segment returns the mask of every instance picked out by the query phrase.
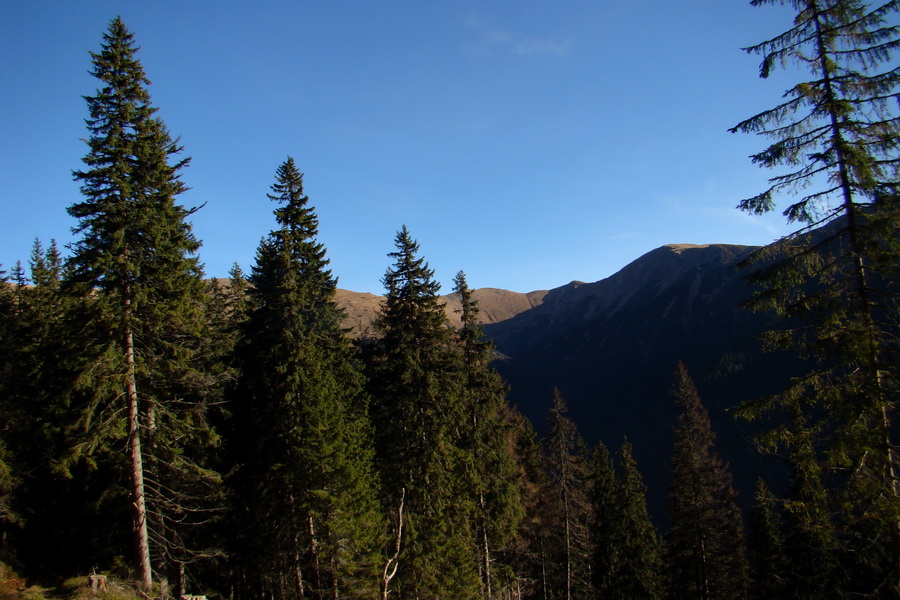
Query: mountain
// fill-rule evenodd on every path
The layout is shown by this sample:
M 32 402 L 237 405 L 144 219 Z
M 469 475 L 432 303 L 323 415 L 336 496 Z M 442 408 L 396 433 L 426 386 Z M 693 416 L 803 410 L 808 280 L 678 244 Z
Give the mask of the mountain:
M 546 290 L 521 293 L 492 288 L 481 288 L 473 292 L 473 296 L 478 301 L 481 324 L 492 324 L 510 319 L 539 305 L 548 292 Z M 335 296 L 335 301 L 345 312 L 343 327 L 351 337 L 356 338 L 373 332 L 372 326 L 384 297 L 368 293 L 361 293 L 338 289 Z M 461 305 L 457 294 L 449 294 L 441 297 L 441 301 L 445 303 L 448 320 L 454 326 L 461 326 L 460 314 Z
M 495 342 L 499 356 L 494 365 L 510 385 L 510 399 L 541 430 L 554 386 L 567 398 L 571 414 L 589 445 L 601 440 L 615 453 L 626 435 L 632 443 L 648 488 L 649 507 L 659 523 L 663 521 L 672 447 L 675 406 L 670 390 L 677 361 L 683 360 L 695 380 L 718 435 L 718 449 L 731 466 L 743 504 L 749 504 L 756 477 L 763 471 L 778 472 L 780 467 L 774 459 L 758 454 L 750 440 L 755 426 L 735 420 L 727 411 L 738 403 L 777 391 L 796 363 L 784 354 L 762 354 L 757 337 L 772 326 L 769 315 L 755 314 L 739 307 L 751 294 L 737 266 L 754 248 L 723 244 L 701 245 L 675 244 L 653 250 L 606 279 L 594 283 L 572 282 L 559 288 L 525 294 L 486 288 L 476 291 L 486 335 Z M 347 312 L 346 324 L 356 334 L 367 329 L 381 300 L 378 296 L 340 291 L 337 299 Z M 452 294 L 444 297 L 450 319 L 458 323 L 458 301 Z

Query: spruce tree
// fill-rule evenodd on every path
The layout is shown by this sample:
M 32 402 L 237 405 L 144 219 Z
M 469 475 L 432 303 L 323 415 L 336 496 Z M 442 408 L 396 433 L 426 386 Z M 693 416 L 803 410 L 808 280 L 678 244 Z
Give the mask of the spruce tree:
M 750 558 L 751 576 L 750 596 L 755 600 L 767 600 L 784 597 L 786 593 L 785 587 L 788 557 L 786 553 L 781 515 L 776 499 L 763 480 L 759 479 L 757 483 L 755 501 L 750 511 L 750 534 L 748 546 Z
M 900 123 L 896 112 L 900 74 L 891 61 L 891 54 L 900 42 L 900 29 L 894 23 L 900 2 L 893 0 L 871 6 L 861 0 L 754 0 L 752 5 L 789 4 L 797 11 L 791 29 L 746 51 L 763 56 L 760 75 L 766 78 L 777 65 L 796 64 L 812 77 L 790 88 L 779 105 L 738 124 L 732 131 L 760 133 L 775 141 L 751 159 L 764 167 L 786 167 L 763 193 L 741 202 L 740 208 L 756 214 L 774 209 L 778 193 L 806 191 L 783 211 L 790 222 L 800 223 L 801 230 L 754 254 L 752 279 L 760 288 L 751 305 L 790 317 L 784 328 L 767 336 L 772 347 L 796 349 L 812 362 L 812 369 L 794 378 L 782 393 L 742 408 L 745 416 L 758 417 L 780 407 L 801 411 L 811 430 L 825 441 L 822 458 L 827 471 L 833 474 L 833 507 L 842 513 L 841 541 L 848 546 L 886 545 L 893 558 L 880 566 L 879 589 L 900 589 L 900 486 L 894 424 L 897 396 L 898 313 L 893 305 L 898 261 L 896 206 L 900 140 Z M 774 427 L 769 434 L 769 446 L 788 445 L 794 433 L 787 427 Z
M 784 503 L 785 511 L 785 545 L 789 559 L 785 588 L 789 597 L 800 599 L 827 599 L 844 597 L 843 580 L 839 571 L 837 542 L 821 465 L 814 446 L 814 436 L 805 424 L 802 415 L 795 414 L 788 443 L 792 486 Z M 856 577 L 862 573 L 854 573 L 852 577 Z
M 620 559 L 622 537 L 618 513 L 620 508 L 616 474 L 612 458 L 606 446 L 601 441 L 594 450 L 591 463 L 592 469 L 592 489 L 591 500 L 593 517 L 590 528 L 591 542 L 593 553 L 590 571 L 594 590 L 597 597 L 604 598 L 611 593 L 615 575 Z
M 584 443 L 574 422 L 567 415 L 568 411 L 565 400 L 559 390 L 555 388 L 547 416 L 547 429 L 544 440 L 545 452 L 545 470 L 547 474 L 550 506 L 552 510 L 548 511 L 547 542 L 545 552 L 549 560 L 545 585 L 551 597 L 568 600 L 589 598 L 591 594 L 590 560 L 592 555 L 591 538 L 589 528 L 592 519 L 590 495 L 591 490 L 590 466 Z
M 668 596 L 674 599 L 718 600 L 743 598 L 746 594 L 747 572 L 742 521 L 727 467 L 716 454 L 710 421 L 693 381 L 683 363 L 679 363 L 675 375 L 673 394 L 681 410 L 676 422 L 671 485 L 668 498 L 668 509 L 671 525 L 667 538 Z
M 264 594 L 280 598 L 372 597 L 375 589 L 374 554 L 378 548 L 381 529 L 362 377 L 341 330 L 342 313 L 333 300 L 337 282 L 329 270 L 324 246 L 318 240 L 318 219 L 303 190 L 303 177 L 290 157 L 279 166 L 269 199 L 280 204 L 275 213 L 278 226 L 260 245 L 250 277 L 249 308 L 238 350 L 240 377 L 232 408 L 236 422 L 234 459 L 241 470 L 232 480 L 237 501 L 238 545 L 236 561 L 243 566 L 242 578 L 253 587 L 241 590 L 242 596 L 252 598 Z
M 617 552 L 619 558 L 616 562 L 611 574 L 606 598 L 613 600 L 655 600 L 663 597 L 661 544 L 655 529 L 650 521 L 646 506 L 646 489 L 632 453 L 632 447 L 626 438 L 620 450 L 620 475 L 617 482 L 618 500 L 617 516 L 619 532 L 616 537 L 620 540 Z
M 507 566 L 498 564 L 496 558 L 498 551 L 504 548 L 514 539 L 523 511 L 517 479 L 516 466 L 508 448 L 512 431 L 506 412 L 506 389 L 498 374 L 489 367 L 494 345 L 483 337 L 483 332 L 478 320 L 479 308 L 462 270 L 454 278 L 454 291 L 460 298 L 462 327 L 457 333 L 464 387 L 463 399 L 470 428 L 463 434 L 462 445 L 464 450 L 465 470 L 470 480 L 466 487 L 469 491 L 471 504 L 475 510 L 472 516 L 475 537 L 474 542 L 482 584 L 483 598 L 489 600 L 503 587 L 511 585 L 514 575 Z
M 6 444 L 10 433 L 11 412 L 12 412 L 10 387 L 12 379 L 15 375 L 12 366 L 13 357 L 16 352 L 15 324 L 14 320 L 15 304 L 13 290 L 7 279 L 6 272 L 0 268 L 0 424 L 0 463 L 0 560 L 7 561 L 9 556 L 6 544 L 11 527 L 19 519 L 13 507 L 13 494 L 18 485 L 18 477 L 14 468 L 14 459 Z
M 208 289 L 207 318 L 212 339 L 210 344 L 213 355 L 210 360 L 223 388 L 233 389 L 236 378 L 236 348 L 242 336 L 242 327 L 247 315 L 248 289 L 248 280 L 238 264 L 234 263 L 229 270 L 229 279 L 225 281 L 218 279 L 209 280 Z
M 464 600 L 480 596 L 481 586 L 474 558 L 472 516 L 474 510 L 462 471 L 468 460 L 462 440 L 463 428 L 471 416 L 466 414 L 465 383 L 457 366 L 460 361 L 439 295 L 440 288 L 425 260 L 417 256 L 419 246 L 404 225 L 394 240 L 396 250 L 388 255 L 394 262 L 383 278 L 387 294 L 376 327 L 381 336 L 366 349 L 371 395 L 371 413 L 375 430 L 376 460 L 382 484 L 382 499 L 387 513 L 395 516 L 403 502 L 404 516 L 395 576 L 383 578 L 383 598 L 390 592 L 401 598 L 442 597 Z M 394 555 L 396 546 L 391 545 L 386 556 Z
M 79 223 L 73 230 L 82 237 L 73 244 L 65 283 L 68 290 L 80 296 L 91 315 L 81 348 L 86 362 L 76 385 L 83 397 L 81 418 L 70 430 L 79 440 L 64 465 L 89 457 L 127 440 L 129 489 L 138 576 L 142 588 L 150 590 L 153 569 L 165 558 L 183 562 L 192 549 L 183 546 L 184 525 L 214 494 L 218 476 L 202 466 L 204 447 L 217 441 L 206 421 L 207 390 L 214 388 L 201 370 L 205 320 L 203 300 L 205 287 L 196 253 L 199 245 L 186 219 L 193 211 L 176 204 L 175 198 L 186 189 L 179 176 L 188 160 L 176 158 L 181 149 L 156 114 L 146 87 L 150 84 L 138 59 L 133 37 L 119 18 L 112 20 L 99 53 L 93 53 L 93 75 L 101 84 L 95 95 L 86 97 L 89 110 L 86 169 L 74 172 L 84 198 L 67 209 Z M 151 546 L 157 551 L 151 562 Z
M 510 445 L 516 468 L 516 478 L 524 514 L 518 525 L 518 534 L 513 547 L 503 553 L 505 562 L 511 565 L 516 576 L 516 596 L 531 597 L 537 594 L 537 589 L 542 589 L 545 579 L 544 542 L 547 532 L 548 515 L 553 512 L 548 508 L 553 504 L 543 463 L 543 450 L 539 439 L 529 419 L 510 406 L 507 418 L 512 430 Z

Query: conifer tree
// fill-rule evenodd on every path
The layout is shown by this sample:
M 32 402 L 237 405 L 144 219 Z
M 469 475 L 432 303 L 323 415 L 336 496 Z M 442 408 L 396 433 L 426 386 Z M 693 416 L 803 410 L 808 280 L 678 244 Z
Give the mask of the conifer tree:
M 6 544 L 10 527 L 19 519 L 12 505 L 12 495 L 18 484 L 18 478 L 15 472 L 13 457 L 6 444 L 9 434 L 11 411 L 9 386 L 14 373 L 12 367 L 12 359 L 16 349 L 16 339 L 14 335 L 14 298 L 12 288 L 8 282 L 5 270 L 0 269 L 0 422 L 4 423 L 0 427 L 0 560 L 8 560 Z
M 618 479 L 618 511 L 617 516 L 619 531 L 618 537 L 620 541 L 617 551 L 619 557 L 611 574 L 606 598 L 613 600 L 655 600 L 663 597 L 661 553 L 660 540 L 649 518 L 646 507 L 646 488 L 632 454 L 632 447 L 626 438 L 620 452 L 620 475 Z
M 597 597 L 604 598 L 612 592 L 613 578 L 620 560 L 621 530 L 618 514 L 620 507 L 615 468 L 607 447 L 601 441 L 594 450 L 591 463 L 592 471 L 592 489 L 591 500 L 593 517 L 590 530 L 593 555 L 590 569 L 595 593 Z
M 837 542 L 829 508 L 829 501 L 824 482 L 821 466 L 814 447 L 813 435 L 803 423 L 803 417 L 796 413 L 791 429 L 789 464 L 791 468 L 792 485 L 785 502 L 785 544 L 789 561 L 789 567 L 785 585 L 789 597 L 801 599 L 827 599 L 844 597 L 843 581 L 839 571 Z
M 236 348 L 242 334 L 242 327 L 247 315 L 248 291 L 248 280 L 238 264 L 234 263 L 228 272 L 229 276 L 227 283 L 218 279 L 210 279 L 208 289 L 207 318 L 209 323 L 210 335 L 214 338 L 210 344 L 214 356 L 209 357 L 224 389 L 233 389 L 236 378 Z
M 673 393 L 681 410 L 676 422 L 671 485 L 668 498 L 668 509 L 671 525 L 667 538 L 668 596 L 674 599 L 693 599 L 702 600 L 737 599 L 745 597 L 747 584 L 747 570 L 743 534 L 743 526 L 727 466 L 719 459 L 714 446 L 714 437 L 708 415 L 694 384 L 683 363 L 678 363 Z
M 543 449 L 537 435 L 529 419 L 510 406 L 507 418 L 512 430 L 510 445 L 516 468 L 516 478 L 524 513 L 518 527 L 518 535 L 513 547 L 502 553 L 506 563 L 511 565 L 516 576 L 516 597 L 533 597 L 546 581 L 544 556 L 547 516 L 551 511 L 547 508 L 551 505 L 548 479 L 544 470 Z
M 156 114 L 147 89 L 149 83 L 136 53 L 135 39 L 118 17 L 111 22 L 99 53 L 93 53 L 93 75 L 101 84 L 95 95 L 86 97 L 89 110 L 86 169 L 74 172 L 85 198 L 67 209 L 79 222 L 74 231 L 82 237 L 73 244 L 66 280 L 67 289 L 81 296 L 91 315 L 82 350 L 86 365 L 76 385 L 84 400 L 80 419 L 70 430 L 79 440 L 64 466 L 103 452 L 112 452 L 119 440 L 128 440 L 129 487 L 138 576 L 143 589 L 150 590 L 153 569 L 165 558 L 184 562 L 190 549 L 182 546 L 183 523 L 198 513 L 184 503 L 205 502 L 214 496 L 217 475 L 202 466 L 202 448 L 217 441 L 205 420 L 208 390 L 216 388 L 204 375 L 201 361 L 205 327 L 203 274 L 196 255 L 199 245 L 186 218 L 193 212 L 175 203 L 176 196 L 186 189 L 179 176 L 188 159 L 175 159 L 181 149 Z M 151 546 L 157 551 L 151 563 Z
M 544 441 L 546 470 L 552 510 L 546 515 L 549 519 L 547 540 L 548 570 L 545 586 L 552 597 L 568 600 L 589 598 L 591 594 L 590 562 L 592 551 L 589 527 L 592 519 L 590 495 L 591 489 L 590 468 L 584 443 L 575 424 L 567 415 L 568 411 L 565 400 L 559 390 L 555 389 L 551 400 L 552 404 L 547 416 L 547 430 Z
M 782 529 L 782 522 L 776 499 L 763 480 L 759 479 L 757 483 L 755 501 L 750 511 L 749 523 L 750 527 L 749 547 L 751 574 L 751 597 L 755 600 L 767 600 L 784 597 L 786 593 L 785 585 L 787 572 L 787 557 Z
M 481 586 L 474 558 L 472 516 L 474 510 L 462 471 L 468 460 L 462 441 L 462 425 L 469 422 L 464 399 L 465 382 L 457 366 L 459 361 L 452 330 L 447 323 L 443 305 L 439 300 L 439 286 L 425 260 L 417 256 L 419 246 L 404 225 L 394 240 L 396 250 L 388 255 L 395 261 L 383 279 L 387 294 L 376 327 L 381 336 L 368 347 L 367 357 L 371 394 L 371 412 L 375 430 L 376 460 L 382 483 L 382 497 L 387 514 L 396 514 L 402 500 L 404 508 L 402 539 L 396 565 L 398 571 L 383 594 L 393 593 L 400 598 L 442 597 L 463 600 L 479 597 Z
M 464 403 L 470 427 L 463 435 L 465 470 L 471 481 L 466 485 L 473 508 L 474 539 L 484 600 L 490 600 L 501 587 L 512 584 L 513 574 L 508 568 L 502 570 L 496 562 L 497 553 L 514 539 L 523 511 L 516 475 L 516 466 L 508 448 L 512 430 L 506 414 L 506 389 L 498 374 L 488 366 L 492 358 L 493 343 L 483 339 L 483 332 L 478 320 L 479 308 L 462 270 L 454 278 L 454 292 L 460 296 L 462 326 L 457 334 L 464 385 Z
M 900 74 L 891 61 L 891 53 L 900 43 L 900 29 L 894 23 L 900 4 L 897 0 L 870 4 L 857 0 L 753 0 L 753 5 L 790 4 L 797 14 L 789 31 L 745 50 L 763 56 L 760 75 L 766 78 L 777 65 L 795 64 L 809 71 L 811 78 L 790 88 L 779 105 L 738 124 L 732 131 L 760 133 L 775 141 L 751 159 L 764 167 L 786 167 L 763 193 L 741 202 L 740 208 L 756 214 L 774 209 L 776 194 L 807 190 L 783 211 L 790 222 L 800 223 L 801 230 L 754 254 L 752 280 L 761 287 L 751 306 L 791 317 L 786 329 L 768 334 L 771 347 L 793 348 L 812 361 L 812 370 L 794 378 L 782 393 L 742 408 L 743 415 L 756 418 L 781 406 L 800 410 L 813 431 L 827 442 L 822 457 L 828 472 L 842 475 L 834 479 L 836 508 L 843 514 L 841 539 L 845 542 L 864 535 L 870 541 L 890 540 L 892 559 L 885 564 L 880 579 L 896 590 L 900 585 L 900 483 L 894 424 L 897 396 L 898 311 L 893 307 L 898 259 L 896 206 L 900 140 L 900 123 L 896 111 Z M 770 432 L 768 446 L 787 445 L 794 432 L 778 426 Z M 826 225 L 822 231 L 811 235 L 810 229 Z
M 235 456 L 241 471 L 234 479 L 239 532 L 236 562 L 243 565 L 243 577 L 253 588 L 241 590 L 245 597 L 307 598 L 372 597 L 375 588 L 374 559 L 381 529 L 372 461 L 371 436 L 362 389 L 363 381 L 341 329 L 342 313 L 333 300 L 337 283 L 329 269 L 324 247 L 318 240 L 318 219 L 303 190 L 303 177 L 290 157 L 278 168 L 270 199 L 280 204 L 275 213 L 278 226 L 260 245 L 250 278 L 249 309 L 238 351 L 240 358 L 240 381 L 233 403 L 236 443 Z

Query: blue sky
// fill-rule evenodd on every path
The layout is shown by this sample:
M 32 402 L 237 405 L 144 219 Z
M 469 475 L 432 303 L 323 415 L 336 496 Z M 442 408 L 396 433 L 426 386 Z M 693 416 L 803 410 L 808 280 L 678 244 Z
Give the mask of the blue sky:
M 497 287 L 522 292 L 605 278 L 646 252 L 667 243 L 765 244 L 790 230 L 779 213 L 755 218 L 733 208 L 739 200 L 763 190 L 771 174 L 752 165 L 747 156 L 764 148 L 765 139 L 726 132 L 734 124 L 776 104 L 797 75 L 790 73 L 761 81 L 757 76 L 758 59 L 739 50 L 786 30 L 792 16 L 782 8 L 752 8 L 745 0 L 566 0 L 455 0 L 187 1 L 36 0 L 4 3 L 0 13 L 0 262 L 8 270 L 17 259 L 27 260 L 34 238 L 70 243 L 73 222 L 64 209 L 80 198 L 71 174 L 85 153 L 85 96 L 95 93 L 88 51 L 97 51 L 110 20 L 119 14 L 136 37 L 154 104 L 193 161 L 182 177 L 192 189 L 180 198 L 185 206 L 206 205 L 192 219 L 208 275 L 222 277 L 235 261 L 249 272 L 259 240 L 274 226 L 273 205 L 266 197 L 277 167 L 291 154 L 305 175 L 305 189 L 320 218 L 320 234 L 341 288 L 379 293 L 396 231 L 406 223 L 447 293 L 457 270 L 465 270 L 472 287 Z

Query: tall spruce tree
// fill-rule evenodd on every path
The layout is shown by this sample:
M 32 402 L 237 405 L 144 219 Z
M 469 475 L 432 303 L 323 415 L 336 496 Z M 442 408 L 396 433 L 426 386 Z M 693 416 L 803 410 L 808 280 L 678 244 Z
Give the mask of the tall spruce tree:
M 620 474 L 617 482 L 618 502 L 617 518 L 619 531 L 617 536 L 619 543 L 617 550 L 619 558 L 616 562 L 611 574 L 606 598 L 613 600 L 655 600 L 663 597 L 661 542 L 655 529 L 650 521 L 646 506 L 646 488 L 633 456 L 631 443 L 626 439 L 620 449 Z
M 89 110 L 86 169 L 74 172 L 84 198 L 67 209 L 79 221 L 74 231 L 82 237 L 73 244 L 65 286 L 82 297 L 92 317 L 82 346 L 86 364 L 77 383 L 83 398 L 82 417 L 70 430 L 79 437 L 68 464 L 102 451 L 113 452 L 118 440 L 127 440 L 129 484 L 137 571 L 141 586 L 148 591 L 162 559 L 185 562 L 191 549 L 185 546 L 184 523 L 200 514 L 187 505 L 199 501 L 205 511 L 218 477 L 202 465 L 203 448 L 217 441 L 204 416 L 209 390 L 215 388 L 201 370 L 205 320 L 203 299 L 205 286 L 196 253 L 199 245 L 186 219 L 193 211 L 176 204 L 175 198 L 186 189 L 179 176 L 188 159 L 176 159 L 181 149 L 156 114 L 146 87 L 150 84 L 136 55 L 133 36 L 118 17 L 111 22 L 99 53 L 93 53 L 93 75 L 101 84 L 95 95 L 86 97 Z M 151 546 L 156 549 L 156 558 L 151 562 Z
M 750 533 L 748 543 L 751 573 L 750 597 L 756 600 L 765 600 L 784 597 L 786 593 L 785 585 L 786 581 L 788 557 L 786 553 L 782 522 L 777 500 L 761 478 L 757 483 L 755 501 L 751 508 L 749 517 Z
M 318 219 L 303 190 L 303 177 L 290 157 L 278 167 L 270 199 L 280 204 L 275 213 L 278 226 L 260 245 L 250 278 L 249 308 L 238 350 L 240 377 L 232 408 L 236 422 L 234 459 L 241 470 L 232 480 L 237 501 L 238 544 L 236 562 L 243 567 L 241 575 L 247 585 L 240 592 L 242 597 L 309 598 L 372 597 L 376 588 L 374 553 L 379 550 L 380 521 L 362 376 L 340 327 L 343 314 L 334 301 L 336 282 L 329 269 L 324 247 L 318 240 Z
M 9 550 L 7 542 L 10 529 L 14 522 L 18 521 L 18 517 L 13 507 L 13 494 L 18 485 L 18 477 L 14 468 L 14 459 L 6 444 L 9 437 L 12 413 L 10 386 L 15 373 L 13 367 L 13 357 L 16 352 L 15 320 L 15 303 L 13 290 L 8 281 L 5 270 L 0 269 L 0 420 L 3 424 L 0 428 L 0 560 L 9 561 Z
M 547 476 L 543 467 L 543 449 L 537 434 L 528 418 L 513 408 L 509 408 L 508 419 L 512 429 L 511 450 L 516 466 L 516 479 L 525 516 L 519 522 L 517 538 L 513 547 L 503 553 L 506 564 L 512 565 L 516 578 L 516 597 L 534 597 L 539 589 L 543 589 L 543 583 L 546 579 L 544 553 L 545 544 L 547 507 L 551 505 Z
M 789 597 L 801 599 L 827 599 L 844 597 L 846 578 L 841 576 L 838 560 L 837 542 L 821 465 L 815 449 L 813 432 L 804 424 L 805 419 L 799 414 L 795 413 L 788 442 L 789 456 L 788 462 L 791 468 L 791 487 L 784 502 L 785 512 L 785 545 L 788 557 L 788 570 L 785 580 L 785 589 Z M 860 577 L 864 573 L 856 572 L 852 577 Z
M 613 461 L 606 446 L 601 441 L 594 450 L 592 458 L 592 491 L 591 498 L 593 519 L 590 528 L 593 553 L 590 570 L 592 577 L 594 590 L 597 597 L 604 598 L 612 592 L 613 578 L 620 560 L 621 531 L 618 513 L 620 508 L 616 474 Z
M 465 600 L 481 596 L 481 585 L 474 558 L 472 516 L 474 510 L 462 468 L 469 462 L 462 438 L 468 418 L 464 396 L 465 382 L 460 374 L 458 354 L 439 294 L 440 287 L 424 259 L 417 256 L 419 246 L 404 225 L 395 238 L 396 250 L 388 255 L 394 262 L 383 279 L 387 294 L 376 327 L 381 337 L 369 344 L 367 358 L 371 395 L 371 412 L 375 430 L 376 460 L 382 484 L 382 497 L 387 513 L 396 515 L 402 503 L 404 516 L 395 576 L 383 578 L 383 598 L 390 592 L 404 599 L 438 597 Z M 387 556 L 394 556 L 396 546 L 392 545 Z
M 761 133 L 775 141 L 751 159 L 764 167 L 786 167 L 763 193 L 741 202 L 740 207 L 755 214 L 773 210 L 777 193 L 807 190 L 783 211 L 789 221 L 801 224 L 801 230 L 754 254 L 752 280 L 762 288 L 751 305 L 794 318 L 784 330 L 771 333 L 768 340 L 775 347 L 794 348 L 813 361 L 813 369 L 793 379 L 785 391 L 763 401 L 743 406 L 743 414 L 756 418 L 780 405 L 801 411 L 813 431 L 827 442 L 820 458 L 833 478 L 835 508 L 842 513 L 841 542 L 859 551 L 875 542 L 894 557 L 879 566 L 878 589 L 900 590 L 900 486 L 894 424 L 897 396 L 898 312 L 895 307 L 898 220 L 896 208 L 900 139 L 897 104 L 900 75 L 890 56 L 900 42 L 900 29 L 894 24 L 900 2 L 893 0 L 872 6 L 861 0 L 754 0 L 752 5 L 789 4 L 797 12 L 790 30 L 746 50 L 763 56 L 760 75 L 766 78 L 777 65 L 797 64 L 812 76 L 788 90 L 781 104 L 735 126 L 732 131 Z M 793 433 L 788 427 L 775 427 L 769 434 L 771 445 L 787 445 Z M 810 228 L 828 225 L 812 235 Z
M 470 481 L 466 485 L 474 511 L 472 517 L 475 537 L 474 542 L 482 584 L 482 593 L 485 600 L 493 598 L 496 592 L 515 583 L 515 577 L 509 566 L 497 564 L 498 551 L 503 549 L 514 539 L 523 510 L 517 478 L 517 468 L 509 449 L 512 428 L 506 410 L 506 388 L 499 375 L 488 366 L 492 359 L 493 343 L 483 338 L 483 332 L 478 319 L 479 309 L 464 274 L 461 270 L 454 279 L 454 291 L 460 298 L 462 327 L 457 333 L 462 373 L 464 378 L 463 399 L 469 424 L 468 430 L 463 433 L 462 445 L 464 450 L 465 470 Z
M 547 429 L 544 440 L 545 452 L 545 468 L 548 478 L 548 491 L 551 496 L 546 516 L 549 522 L 545 530 L 546 544 L 545 554 L 547 563 L 545 585 L 549 597 L 568 600 L 588 598 L 592 596 L 590 569 L 592 551 L 589 527 L 592 519 L 590 465 L 585 446 L 574 422 L 567 416 L 568 410 L 565 400 L 559 390 L 555 388 L 547 416 Z
M 667 550 L 668 596 L 673 599 L 698 600 L 738 599 L 746 596 L 747 580 L 747 567 L 741 515 L 736 503 L 730 473 L 715 451 L 714 438 L 707 412 L 684 364 L 679 362 L 676 370 L 673 394 L 681 410 L 674 427 L 675 443 L 668 506 L 671 528 L 667 536 Z

